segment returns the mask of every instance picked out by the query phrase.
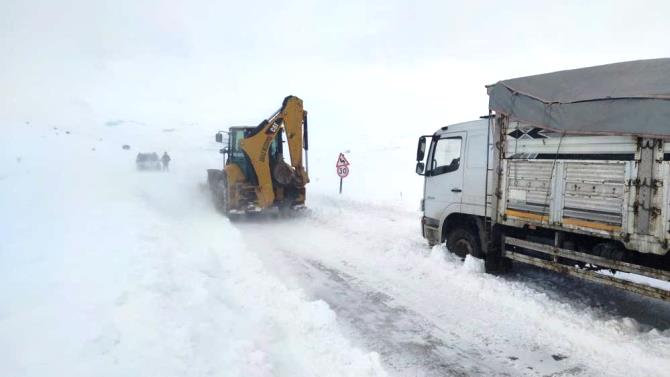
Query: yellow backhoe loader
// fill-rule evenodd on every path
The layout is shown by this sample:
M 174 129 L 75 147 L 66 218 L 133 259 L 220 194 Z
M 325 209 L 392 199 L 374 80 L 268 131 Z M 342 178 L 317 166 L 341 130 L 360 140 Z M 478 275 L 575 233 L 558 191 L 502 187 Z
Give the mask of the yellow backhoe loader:
M 226 132 L 216 133 L 216 142 L 224 143 L 224 134 L 228 134 L 227 145 L 219 151 L 223 154 L 223 169 L 208 169 L 208 184 L 217 207 L 229 217 L 234 218 L 247 213 L 257 213 L 277 209 L 281 211 L 304 208 L 306 196 L 305 186 L 309 181 L 307 170 L 308 131 L 307 124 L 307 113 L 303 108 L 303 100 L 294 96 L 288 96 L 284 100 L 280 109 L 255 127 L 232 127 Z M 290 165 L 284 159 L 284 141 L 289 145 Z M 305 163 L 303 167 L 303 149 Z

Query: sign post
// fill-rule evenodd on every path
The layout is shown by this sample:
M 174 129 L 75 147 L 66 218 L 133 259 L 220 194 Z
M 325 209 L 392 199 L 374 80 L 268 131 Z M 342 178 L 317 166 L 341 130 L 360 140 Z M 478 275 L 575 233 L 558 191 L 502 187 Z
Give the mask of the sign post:
M 343 178 L 347 177 L 349 173 L 349 169 L 348 167 L 350 164 L 346 158 L 343 153 L 340 153 L 337 160 L 336 167 L 337 173 L 340 178 L 339 193 L 340 194 L 342 193 L 343 179 Z

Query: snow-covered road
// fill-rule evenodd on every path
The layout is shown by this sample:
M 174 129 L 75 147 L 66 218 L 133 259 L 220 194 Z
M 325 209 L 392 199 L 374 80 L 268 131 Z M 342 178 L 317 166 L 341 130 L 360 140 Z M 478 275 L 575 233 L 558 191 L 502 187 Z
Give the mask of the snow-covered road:
M 49 127 L 15 126 L 0 152 L 0 235 L 4 242 L 0 246 L 0 376 L 70 375 L 75 376 L 519 376 L 666 376 L 670 366 L 670 305 L 634 295 L 529 268 L 520 268 L 504 278 L 484 274 L 474 258 L 463 262 L 440 247 L 429 249 L 419 235 L 418 213 L 402 201 L 377 203 L 310 190 L 308 211 L 297 217 L 283 220 L 259 219 L 232 223 L 216 212 L 200 187 L 215 150 L 199 145 L 207 135 L 180 137 L 165 132 L 107 129 L 99 133 L 56 130 Z M 119 148 L 127 141 L 135 148 L 170 150 L 176 163 L 170 173 L 139 173 L 133 169 L 134 153 Z
M 314 208 L 306 217 L 282 222 L 244 222 L 236 224 L 249 244 L 275 273 L 294 286 L 304 288 L 313 298 L 327 301 L 351 335 L 363 346 L 379 352 L 390 373 L 403 376 L 430 375 L 624 375 L 664 375 L 669 365 L 670 331 L 665 330 L 670 322 L 670 312 L 667 304 L 521 266 L 516 273 L 501 278 L 483 274 L 481 264 L 475 260 L 463 261 L 446 253 L 443 247 L 428 248 L 418 234 L 417 214 L 394 206 L 376 206 L 330 197 L 311 198 Z

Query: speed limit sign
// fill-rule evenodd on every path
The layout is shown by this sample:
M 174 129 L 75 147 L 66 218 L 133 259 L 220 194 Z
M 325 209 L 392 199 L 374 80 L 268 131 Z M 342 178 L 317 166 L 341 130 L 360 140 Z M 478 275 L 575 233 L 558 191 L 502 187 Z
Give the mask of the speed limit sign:
M 344 178 L 348 176 L 349 172 L 349 168 L 346 166 L 338 166 L 337 169 L 337 173 L 340 178 Z

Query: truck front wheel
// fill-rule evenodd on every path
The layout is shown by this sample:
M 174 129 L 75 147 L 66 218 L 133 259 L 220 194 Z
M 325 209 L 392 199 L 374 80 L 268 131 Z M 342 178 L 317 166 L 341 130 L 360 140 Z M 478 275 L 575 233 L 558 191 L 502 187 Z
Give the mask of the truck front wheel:
M 449 251 L 463 258 L 469 254 L 474 257 L 479 258 L 483 258 L 483 254 L 475 233 L 475 232 L 465 228 L 457 228 L 450 230 L 447 234 L 447 239 L 446 244 Z

